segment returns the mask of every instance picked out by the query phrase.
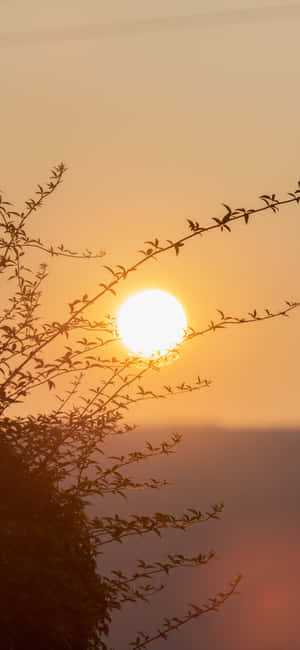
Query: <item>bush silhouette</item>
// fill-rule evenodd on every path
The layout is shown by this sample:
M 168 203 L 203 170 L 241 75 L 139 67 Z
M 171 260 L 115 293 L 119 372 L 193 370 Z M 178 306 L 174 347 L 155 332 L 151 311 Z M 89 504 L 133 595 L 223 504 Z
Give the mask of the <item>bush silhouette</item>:
M 105 629 L 106 607 L 106 590 L 97 572 L 86 528 L 82 502 L 72 495 L 69 499 L 66 494 L 56 489 L 47 473 L 37 476 L 30 472 L 15 450 L 4 441 L 0 439 L 0 519 L 2 596 L 0 613 L 2 646 L 15 649 L 32 648 L 63 650 L 71 647 L 75 650 L 84 650 L 98 625 Z

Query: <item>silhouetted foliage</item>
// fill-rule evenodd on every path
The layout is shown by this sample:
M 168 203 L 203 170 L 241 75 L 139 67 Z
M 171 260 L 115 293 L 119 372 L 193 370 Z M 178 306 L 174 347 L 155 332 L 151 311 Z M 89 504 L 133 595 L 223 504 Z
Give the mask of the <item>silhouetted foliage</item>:
M 17 212 L 0 197 L 0 271 L 2 282 L 10 280 L 11 291 L 0 315 L 0 422 L 1 602 L 0 618 L 1 634 L 8 648 L 18 650 L 24 647 L 83 650 L 94 647 L 104 650 L 107 646 L 105 640 L 113 611 L 138 600 L 147 601 L 165 586 L 152 581 L 153 576 L 166 576 L 175 569 L 186 567 L 200 567 L 214 558 L 214 553 L 201 553 L 194 557 L 170 554 L 159 563 L 141 559 L 132 575 L 125 574 L 118 568 L 106 575 L 101 560 L 107 544 L 126 541 L 127 537 L 155 533 L 160 536 L 168 528 L 183 530 L 212 518 L 219 518 L 223 508 L 223 503 L 212 505 L 206 513 L 190 507 L 180 515 L 158 512 L 152 515 L 111 516 L 89 515 L 86 507 L 96 496 L 125 495 L 129 489 L 160 489 L 167 483 L 163 480 L 151 479 L 139 482 L 129 477 L 128 468 L 151 457 L 174 452 L 181 438 L 176 434 L 156 447 L 147 442 L 145 447 L 119 456 L 105 456 L 104 443 L 109 436 L 129 433 L 133 427 L 123 420 L 131 404 L 141 400 L 160 399 L 209 387 L 210 381 L 198 376 L 192 381 L 163 386 L 158 393 L 144 388 L 144 377 L 179 353 L 180 346 L 165 356 L 147 359 L 132 355 L 120 359 L 109 351 L 118 339 L 115 316 L 107 315 L 98 321 L 88 319 L 88 310 L 108 292 L 115 294 L 118 284 L 150 259 L 173 250 L 177 256 L 190 239 L 201 237 L 213 230 L 229 231 L 236 220 L 243 220 L 247 225 L 255 215 L 271 210 L 277 213 L 282 205 L 300 202 L 300 183 L 287 199 L 281 201 L 274 195 L 260 195 L 264 205 L 256 209 L 232 209 L 224 204 L 226 212 L 204 228 L 192 219 L 188 220 L 188 233 L 180 239 L 163 243 L 157 238 L 145 242 L 146 248 L 139 251 L 140 257 L 132 266 L 103 266 L 110 277 L 93 296 L 86 294 L 69 303 L 69 316 L 63 321 L 43 321 L 39 310 L 42 284 L 48 274 L 44 261 L 37 271 L 33 271 L 29 255 L 32 248 L 54 257 L 98 259 L 103 253 L 76 253 L 62 245 L 54 247 L 28 235 L 26 227 L 30 218 L 62 181 L 65 169 L 62 164 L 54 168 L 46 189 L 38 185 L 38 198 L 28 199 L 24 212 Z M 217 610 L 237 590 L 240 575 L 227 588 L 203 605 L 192 604 L 181 617 L 165 619 L 157 632 L 138 634 L 130 646 L 135 650 L 145 647 L 205 613 Z M 219 309 L 217 317 L 199 332 L 189 327 L 181 345 L 210 332 L 234 325 L 240 325 L 287 315 L 300 304 L 294 301 L 286 301 L 284 307 L 275 312 L 268 309 L 260 315 L 255 308 L 245 316 L 232 316 Z M 57 395 L 58 408 L 29 415 L 17 415 L 14 407 L 43 386 L 63 392 Z M 96 369 L 98 377 L 88 390 L 83 390 L 83 381 L 93 377 Z M 69 377 L 71 381 L 67 390 L 59 383 Z M 59 354 L 55 353 L 54 341 L 62 342 Z
M 96 571 L 96 565 L 86 523 L 86 518 L 81 500 L 56 489 L 46 470 L 40 475 L 31 472 L 25 461 L 3 437 L 0 441 L 0 495 L 1 599 L 0 618 L 2 647 L 18 650 L 29 648 L 64 650 L 71 647 L 75 650 L 85 650 L 89 640 L 107 629 L 106 589 Z

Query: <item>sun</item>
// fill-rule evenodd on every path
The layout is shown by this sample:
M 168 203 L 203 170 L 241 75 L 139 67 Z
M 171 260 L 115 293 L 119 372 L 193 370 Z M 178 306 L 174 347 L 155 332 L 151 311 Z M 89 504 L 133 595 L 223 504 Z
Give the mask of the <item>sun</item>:
M 176 347 L 181 341 L 187 326 L 186 316 L 183 307 L 175 297 L 165 291 L 156 289 L 148 289 L 131 296 L 120 308 L 117 318 L 118 333 L 123 342 L 131 352 L 137 355 L 148 358 L 152 356 L 163 356 Z

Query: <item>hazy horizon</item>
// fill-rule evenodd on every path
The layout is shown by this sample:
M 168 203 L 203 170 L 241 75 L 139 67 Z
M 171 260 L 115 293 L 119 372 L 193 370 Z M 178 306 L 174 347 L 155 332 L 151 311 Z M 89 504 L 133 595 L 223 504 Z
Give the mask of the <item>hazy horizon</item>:
M 166 478 L 172 485 L 159 492 L 136 492 L 129 494 L 127 501 L 117 498 L 106 504 L 98 503 L 102 513 L 111 512 L 113 506 L 119 514 L 160 512 L 169 511 L 179 515 L 186 507 L 200 508 L 205 512 L 211 503 L 226 502 L 220 521 L 197 525 L 186 533 L 166 532 L 160 541 L 154 534 L 122 546 L 114 544 L 105 559 L 105 569 L 109 561 L 113 567 L 117 562 L 122 570 L 133 569 L 136 560 L 142 557 L 154 561 L 166 559 L 167 553 L 182 553 L 188 555 L 215 550 L 218 559 L 197 570 L 180 570 L 169 578 L 166 590 L 151 599 L 149 605 L 128 605 L 123 614 L 117 615 L 112 630 L 112 640 L 118 649 L 124 646 L 121 641 L 131 640 L 138 613 L 138 629 L 146 631 L 157 628 L 163 616 L 182 615 L 188 602 L 202 603 L 217 591 L 222 591 L 238 572 L 244 573 L 239 589 L 240 595 L 231 599 L 218 613 L 203 617 L 156 645 L 157 649 L 220 650 L 299 650 L 300 626 L 297 606 L 300 580 L 299 549 L 300 520 L 298 507 L 300 484 L 300 429 L 232 429 L 211 426 L 209 431 L 204 427 L 190 427 L 183 431 L 183 441 L 174 456 L 149 461 L 134 474 L 144 479 L 150 476 Z M 122 450 L 142 445 L 145 438 L 155 442 L 166 438 L 173 430 L 169 428 L 162 430 L 144 430 L 131 434 L 131 441 L 120 443 Z

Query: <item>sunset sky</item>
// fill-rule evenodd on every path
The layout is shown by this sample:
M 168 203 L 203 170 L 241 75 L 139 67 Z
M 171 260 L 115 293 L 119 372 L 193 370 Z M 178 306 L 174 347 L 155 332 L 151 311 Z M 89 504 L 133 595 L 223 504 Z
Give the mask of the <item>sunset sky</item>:
M 144 241 L 156 237 L 162 240 L 179 238 L 188 232 L 187 217 L 205 225 L 225 212 L 221 202 L 237 207 L 258 208 L 260 194 L 277 192 L 279 199 L 295 189 L 300 178 L 299 129 L 299 46 L 300 4 L 227 0 L 152 0 L 151 4 L 137 0 L 54 0 L 42 3 L 37 0 L 0 1 L 1 148 L 0 185 L 5 197 L 21 209 L 23 201 L 33 194 L 36 184 L 46 182 L 50 168 L 62 161 L 69 167 L 63 184 L 31 224 L 32 233 L 49 242 L 65 244 L 74 249 L 106 250 L 106 256 L 98 262 L 60 261 L 52 265 L 45 293 L 45 312 L 55 319 L 63 318 L 66 303 L 85 293 L 96 292 L 98 283 L 108 278 L 101 264 L 134 264 Z M 163 402 L 137 405 L 129 417 L 147 428 L 188 429 L 192 447 L 184 451 L 191 460 L 197 428 L 216 431 L 216 450 L 227 431 L 292 431 L 300 426 L 299 393 L 299 308 L 288 318 L 229 328 L 185 344 L 180 359 L 153 377 L 152 387 L 202 376 L 212 380 L 212 388 Z M 204 328 L 220 309 L 233 316 L 245 316 L 251 310 L 281 309 L 286 299 L 300 300 L 299 276 L 300 252 L 300 207 L 292 204 L 275 215 L 271 212 L 255 216 L 246 227 L 244 223 L 233 224 L 231 233 L 215 231 L 187 243 L 178 257 L 172 251 L 147 264 L 120 286 L 117 297 L 99 304 L 98 319 L 107 311 L 115 314 L 126 297 L 142 289 L 157 288 L 171 292 L 183 305 L 190 325 L 197 329 Z M 236 645 L 214 639 L 205 650 L 295 650 L 298 633 L 288 645 L 276 646 L 273 637 L 248 647 L 243 636 L 236 636 Z M 248 561 L 237 556 L 229 561 L 228 579 L 245 565 Z M 286 552 L 288 542 L 280 537 L 275 552 Z M 245 493 L 251 493 L 252 465 L 245 462 L 250 473 Z M 248 454 L 242 443 L 237 454 L 237 463 Z M 185 650 L 203 650 L 195 638 Z M 210 490 L 215 482 L 211 474 L 205 496 L 211 502 Z M 226 496 L 226 485 L 220 481 L 220 499 Z M 226 456 L 227 470 L 232 461 Z M 261 558 L 255 570 L 264 564 Z
M 107 253 L 104 264 L 134 262 L 144 240 L 154 237 L 175 239 L 187 230 L 186 218 L 190 216 L 204 225 L 223 212 L 222 201 L 236 207 L 255 207 L 258 194 L 293 191 L 299 177 L 299 141 L 298 34 L 300 19 L 289 17 L 291 5 L 286 5 L 286 18 L 277 19 L 269 2 L 270 17 L 235 19 L 234 9 L 242 4 L 153 1 L 150 6 L 139 2 L 54 2 L 41 4 L 32 0 L 1 4 L 0 64 L 2 135 L 0 173 L 2 190 L 18 206 L 33 191 L 35 184 L 47 178 L 49 168 L 62 159 L 69 168 L 64 185 L 36 219 L 31 230 L 48 241 L 64 242 L 72 247 L 103 248 Z M 280 308 L 285 299 L 298 298 L 300 210 L 294 205 L 276 215 L 262 215 L 247 227 L 239 223 L 230 233 L 211 233 L 201 241 L 191 240 L 177 260 L 173 253 L 149 264 L 124 286 L 111 310 L 115 310 L 126 296 L 141 288 L 156 287 L 170 291 L 183 303 L 190 324 L 199 329 L 216 316 L 216 307 L 238 316 L 253 309 Z M 170 371 L 173 377 L 190 379 L 198 374 L 213 379 L 214 389 L 172 404 L 172 416 L 176 422 L 234 424 L 298 424 L 299 416 L 297 379 L 299 358 L 298 335 L 300 315 L 294 312 L 291 319 L 223 331 L 186 346 L 181 360 Z M 148 33 L 141 28 L 137 33 L 36 45 L 27 38 L 23 44 L 13 44 L 12 33 L 45 30 L 60 30 L 112 23 L 133 22 L 161 16 L 189 15 L 209 11 L 212 15 L 227 10 L 232 18 L 208 27 L 161 28 Z M 48 295 L 56 309 L 81 292 L 92 291 L 103 277 L 100 266 L 68 264 L 53 269 Z M 160 423 L 166 410 L 164 405 L 150 412 Z M 57 295 L 57 279 L 62 272 L 65 279 Z M 4 40 L 4 33 L 10 33 L 12 44 Z

